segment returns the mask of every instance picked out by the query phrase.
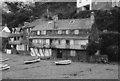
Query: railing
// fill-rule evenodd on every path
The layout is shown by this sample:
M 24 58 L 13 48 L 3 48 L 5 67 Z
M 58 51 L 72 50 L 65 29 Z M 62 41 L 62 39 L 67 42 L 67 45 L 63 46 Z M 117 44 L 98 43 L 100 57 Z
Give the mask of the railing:
M 21 40 L 16 40 L 18 41 L 9 41 L 9 44 L 21 44 Z
M 73 45 L 68 45 L 64 44 L 64 45 L 55 44 L 51 44 L 51 46 L 49 47 L 55 48 L 59 48 L 72 49 L 86 49 L 86 45 L 78 45 L 80 44 L 76 45 L 72 44 Z
M 32 43 L 33 48 L 34 47 L 43 48 L 55 48 L 68 49 L 86 49 L 86 46 L 84 45 L 75 45 L 73 44 L 74 45 L 69 45 L 63 44 L 65 45 L 53 44 L 49 44 L 51 45 L 46 44 L 34 43 Z
M 11 40 L 10 39 L 9 44 L 28 44 L 29 42 L 30 41 L 26 39 L 23 39 L 19 40 Z
M 32 43 L 32 47 L 43 48 L 50 48 L 50 45 L 46 44 L 34 43 Z

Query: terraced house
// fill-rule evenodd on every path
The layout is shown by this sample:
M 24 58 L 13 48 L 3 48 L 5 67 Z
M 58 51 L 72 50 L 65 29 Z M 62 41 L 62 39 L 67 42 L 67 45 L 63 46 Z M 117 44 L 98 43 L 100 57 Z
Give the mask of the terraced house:
M 29 38 L 29 33 L 28 33 L 26 28 L 23 27 L 25 26 L 21 26 L 13 28 L 12 29 L 11 36 L 9 38 L 9 42 L 11 50 L 11 53 L 14 54 L 23 54 L 21 55 L 26 54 L 24 55 L 29 54 L 29 40 L 28 36 Z
M 48 58 L 48 57 L 52 59 L 72 59 L 74 61 L 86 61 L 86 46 L 88 42 L 88 38 L 91 28 L 92 25 L 91 18 L 87 18 L 85 19 L 64 19 L 60 20 L 58 19 L 54 21 L 45 21 L 41 19 L 36 20 L 29 24 L 30 25 L 25 27 L 27 28 L 35 26 L 33 27 L 35 28 L 31 28 L 31 34 L 30 38 L 29 38 L 32 43 L 30 47 L 32 57 L 36 55 L 41 57 L 42 58 Z

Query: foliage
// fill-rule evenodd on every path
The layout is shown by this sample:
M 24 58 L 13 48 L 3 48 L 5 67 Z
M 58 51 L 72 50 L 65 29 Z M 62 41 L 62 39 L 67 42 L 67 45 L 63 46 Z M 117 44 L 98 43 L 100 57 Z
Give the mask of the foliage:
M 100 54 L 107 54 L 109 56 L 109 60 L 114 60 L 118 58 L 119 51 L 120 47 L 120 30 L 119 26 L 120 28 L 120 22 L 119 24 L 120 20 L 119 21 L 120 17 L 120 9 L 119 7 L 115 7 L 110 10 L 101 10 L 95 11 L 95 21 L 92 27 L 91 34 L 89 38 L 90 38 L 89 41 L 89 45 L 91 46 L 88 46 L 88 50 L 87 48 L 89 54 L 92 55 L 90 54 L 94 55 L 96 51 L 96 50 L 100 50 Z
M 58 3 L 48 2 L 37 2 L 33 5 L 24 4 L 24 3 L 20 2 L 16 2 L 12 3 L 14 2 L 9 3 L 11 2 L 6 2 L 8 8 L 11 12 L 12 13 L 3 12 L 2 15 L 3 20 L 2 21 L 3 25 L 6 24 L 7 24 L 9 28 L 16 27 L 20 24 L 23 24 L 25 22 L 30 22 L 38 18 L 41 18 L 50 13 L 53 15 L 55 14 L 59 14 L 57 15 L 61 18 L 59 19 L 64 18 L 70 18 L 72 13 L 74 13 L 74 12 L 76 8 L 76 3 L 72 2 L 73 3 L 69 2 L 62 2 Z
M 119 24 L 120 20 L 120 8 L 119 7 L 115 7 L 110 10 L 105 10 L 107 11 L 103 10 L 104 11 L 100 10 L 96 11 L 95 14 L 96 14 L 95 17 L 95 23 L 97 24 L 97 28 L 101 31 L 106 30 L 104 29 L 111 31 L 115 31 L 120 32 L 120 27 L 119 29 L 120 23 Z

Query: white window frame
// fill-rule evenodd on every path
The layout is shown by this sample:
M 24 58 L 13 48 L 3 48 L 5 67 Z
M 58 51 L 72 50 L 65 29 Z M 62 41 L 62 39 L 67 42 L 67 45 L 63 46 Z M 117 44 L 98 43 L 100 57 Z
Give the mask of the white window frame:
M 70 52 L 70 56 L 76 56 L 76 51 L 75 50 L 71 50 Z
M 62 34 L 62 30 L 58 30 L 58 34 L 61 35 Z
M 37 34 L 38 35 L 42 34 L 41 33 L 38 29 Z
M 46 35 L 46 30 L 42 30 L 41 33 L 42 35 Z
M 77 35 L 79 34 L 79 30 L 74 30 L 74 34 Z
M 66 30 L 66 33 L 67 35 L 71 33 L 70 32 L 69 30 Z
M 62 39 L 61 42 L 62 45 L 66 44 L 66 40 Z

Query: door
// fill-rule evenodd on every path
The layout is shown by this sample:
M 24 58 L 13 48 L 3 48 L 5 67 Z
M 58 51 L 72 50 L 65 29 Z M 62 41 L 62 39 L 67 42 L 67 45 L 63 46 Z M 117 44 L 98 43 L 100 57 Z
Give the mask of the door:
M 57 50 L 57 58 L 62 58 L 63 53 L 62 50 Z

